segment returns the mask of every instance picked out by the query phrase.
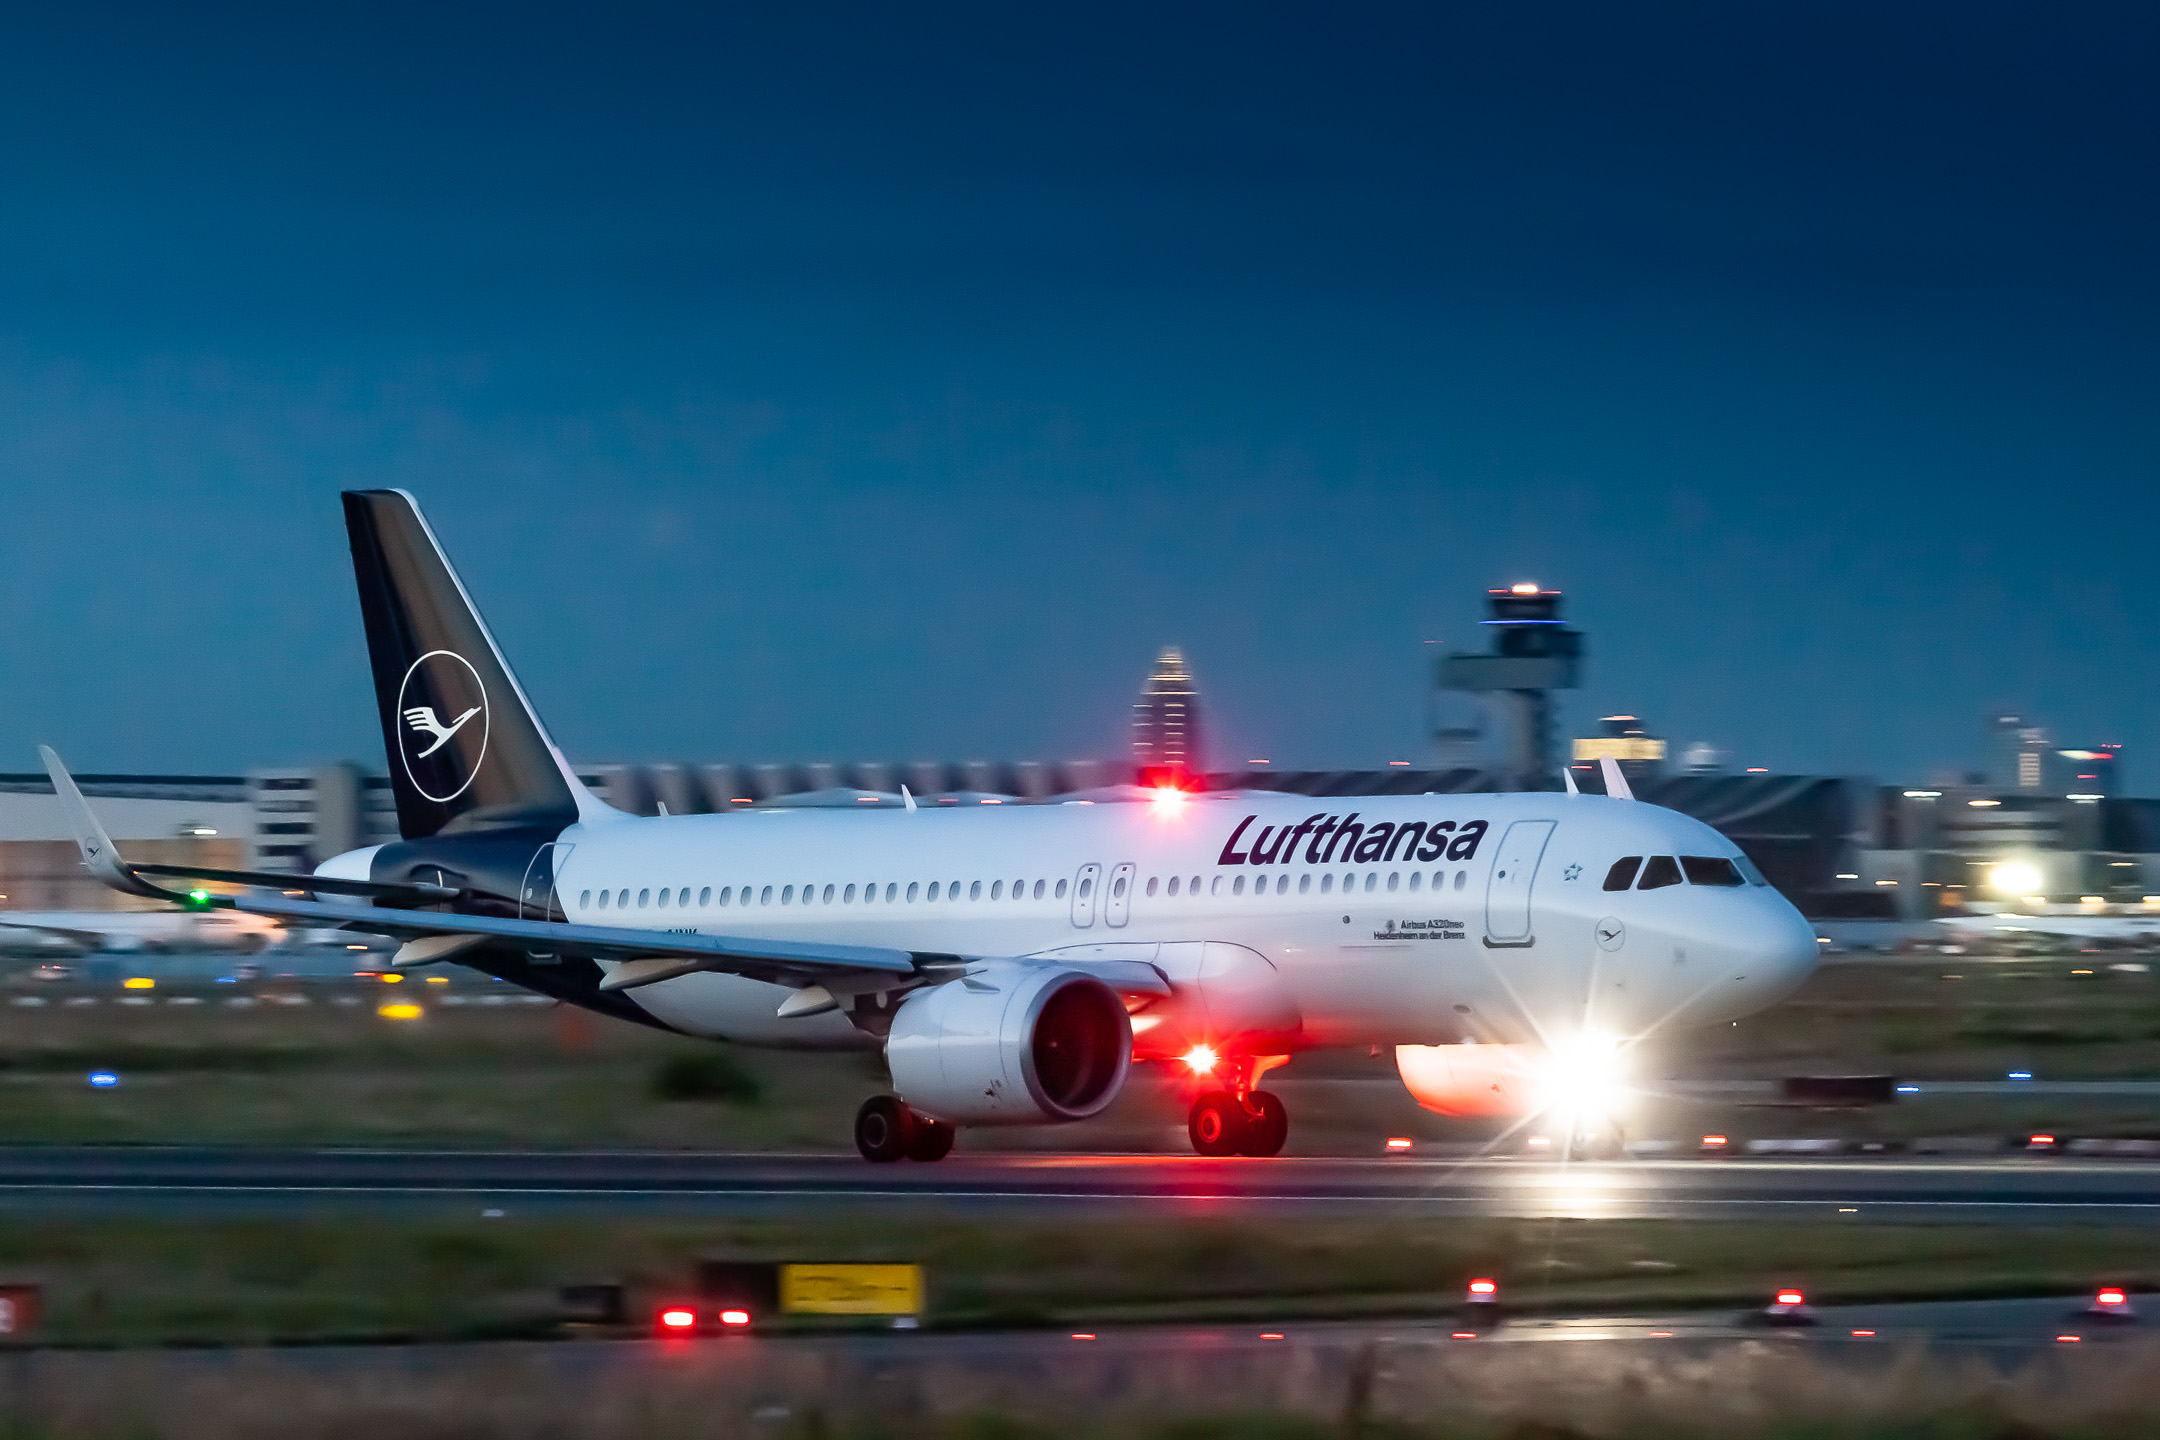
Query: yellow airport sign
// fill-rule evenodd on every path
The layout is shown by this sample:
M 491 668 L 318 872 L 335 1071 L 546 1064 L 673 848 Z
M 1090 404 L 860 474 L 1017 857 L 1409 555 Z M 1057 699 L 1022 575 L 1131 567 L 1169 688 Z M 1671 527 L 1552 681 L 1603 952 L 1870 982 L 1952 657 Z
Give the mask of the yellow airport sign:
M 792 1313 L 848 1315 L 919 1315 L 923 1309 L 924 1289 L 922 1267 L 914 1264 L 827 1264 L 784 1264 L 780 1266 L 779 1287 L 781 1310 Z

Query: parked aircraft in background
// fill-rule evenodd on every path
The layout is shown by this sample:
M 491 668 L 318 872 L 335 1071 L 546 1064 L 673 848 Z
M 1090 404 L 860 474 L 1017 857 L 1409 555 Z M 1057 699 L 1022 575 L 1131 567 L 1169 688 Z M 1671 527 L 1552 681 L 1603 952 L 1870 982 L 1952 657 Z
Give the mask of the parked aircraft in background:
M 39 958 L 81 956 L 97 953 L 191 953 L 209 951 L 254 951 L 283 942 L 288 932 L 282 922 L 228 908 L 179 911 L 0 911 L 0 955 Z
M 1450 1113 L 1581 1113 L 1608 1098 L 1625 1048 L 1659 1029 L 1723 1022 L 1775 1002 L 1817 964 L 1813 930 L 1727 840 L 1693 818 L 1632 800 L 1615 766 L 1605 796 L 1542 793 L 1313 799 L 1159 791 L 1145 803 L 984 804 L 946 808 L 759 808 L 719 815 L 642 818 L 612 810 L 582 785 L 546 733 L 409 495 L 377 490 L 343 497 L 402 839 L 330 859 L 307 884 L 314 900 L 279 893 L 291 877 L 214 872 L 266 888 L 207 904 L 302 925 L 345 925 L 402 939 L 396 966 L 458 963 L 623 1019 L 747 1044 L 816 1049 L 881 1048 L 898 1093 L 867 1099 L 856 1119 L 855 1142 L 870 1160 L 941 1158 L 960 1126 L 1078 1121 L 1112 1104 L 1136 1061 L 1178 1066 L 1192 1088 L 1189 1135 L 1202 1154 L 1272 1155 L 1284 1146 L 1289 1116 L 1262 1076 L 1314 1046 L 1395 1046 L 1401 1075 L 1421 1104 Z M 185 872 L 122 861 L 50 749 L 45 757 L 91 871 L 125 892 L 178 899 L 150 877 Z

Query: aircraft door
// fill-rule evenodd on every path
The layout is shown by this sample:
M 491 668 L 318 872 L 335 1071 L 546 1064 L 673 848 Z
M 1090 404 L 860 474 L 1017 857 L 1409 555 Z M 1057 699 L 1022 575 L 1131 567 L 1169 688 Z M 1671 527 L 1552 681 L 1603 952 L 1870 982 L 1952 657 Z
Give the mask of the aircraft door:
M 1101 884 L 1102 867 L 1099 863 L 1091 862 L 1080 867 L 1075 878 L 1072 900 L 1071 922 L 1075 928 L 1090 928 L 1094 924 L 1098 900 L 1096 893 Z
M 565 920 L 567 915 L 557 892 L 557 882 L 575 848 L 572 844 L 550 842 L 539 847 L 528 867 L 519 890 L 518 918 L 544 922 Z M 536 960 L 551 960 L 555 958 L 554 951 L 529 949 L 528 953 Z
M 1129 919 L 1136 866 L 1131 861 L 1117 864 L 1112 872 L 1104 899 L 1104 913 L 1107 926 L 1124 927 Z
M 1527 947 L 1533 944 L 1531 898 L 1537 868 L 1557 822 L 1547 820 L 1515 821 L 1508 829 L 1497 852 L 1487 889 L 1485 946 L 1490 947 Z

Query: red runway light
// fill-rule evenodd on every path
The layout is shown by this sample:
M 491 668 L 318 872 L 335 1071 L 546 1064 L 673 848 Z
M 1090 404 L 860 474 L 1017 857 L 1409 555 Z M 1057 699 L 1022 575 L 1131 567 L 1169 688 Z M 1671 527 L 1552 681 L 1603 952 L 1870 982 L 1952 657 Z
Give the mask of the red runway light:
M 660 1311 L 658 1318 L 660 1326 L 665 1330 L 677 1332 L 691 1330 L 696 1324 L 696 1313 L 687 1307 L 671 1306 Z
M 2108 1306 L 2118 1306 L 2126 1303 L 2126 1295 L 2123 1290 L 2116 1288 L 2108 1288 L 2100 1291 L 2096 1297 L 2097 1304 Z
M 2081 1336 L 2073 1334 L 2058 1334 L 2055 1338 L 2058 1343 L 2076 1343 L 2081 1342 Z
M 740 1309 L 725 1309 L 720 1312 L 719 1319 L 724 1326 L 741 1327 L 749 1325 L 751 1317 L 748 1311 Z
M 1096 1334 L 1092 1332 L 1072 1332 L 1071 1339 L 1078 1340 L 1092 1341 L 1097 1338 Z
M 1776 1293 L 1776 1304 L 1790 1306 L 1796 1306 L 1804 1304 L 1804 1294 L 1797 1289 L 1783 1289 Z
M 1453 1332 L 1451 1338 L 1471 1339 L 1478 1338 L 1475 1332 Z
M 1701 1138 L 1701 1145 L 1706 1148 L 1718 1148 L 1725 1147 L 1728 1143 L 1728 1136 L 1721 1135 L 1706 1135 Z
M 1496 1294 L 1497 1288 L 1496 1283 L 1489 1279 L 1474 1279 L 1469 1282 L 1469 1293 L 1474 1296 L 1491 1296 Z
M 2051 1134 L 2035 1134 L 2030 1137 L 2029 1144 L 2035 1146 L 2052 1145 L 2056 1143 L 2056 1137 Z
M 1405 1137 L 1390 1137 L 1386 1143 L 1386 1148 L 1392 1152 L 1406 1152 L 1412 1148 L 1412 1139 Z
M 1264 1340 L 1281 1340 L 1285 1338 L 1281 1332 L 1263 1332 L 1259 1337 Z
M 1876 1336 L 1876 1331 L 1869 1329 L 1855 1329 L 1850 1332 L 1853 1337 L 1861 1337 L 1870 1338 Z

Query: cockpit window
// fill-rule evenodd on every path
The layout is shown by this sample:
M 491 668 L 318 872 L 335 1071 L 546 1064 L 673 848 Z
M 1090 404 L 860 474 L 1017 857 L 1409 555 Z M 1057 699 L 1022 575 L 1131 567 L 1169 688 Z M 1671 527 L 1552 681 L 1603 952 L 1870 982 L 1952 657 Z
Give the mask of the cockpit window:
M 1735 858 L 1734 863 L 1752 886 L 1766 887 L 1769 883 L 1752 861 L 1743 854 Z
M 1627 890 L 1633 882 L 1636 874 L 1642 863 L 1642 856 L 1627 856 L 1614 862 L 1603 882 L 1603 890 L 1610 892 Z
M 1673 856 L 1652 856 L 1644 866 L 1637 889 L 1644 890 L 1661 888 L 1682 883 L 1680 866 Z
M 1747 883 L 1731 859 L 1725 857 L 1683 856 L 1680 860 L 1688 882 L 1696 886 L 1738 887 Z

